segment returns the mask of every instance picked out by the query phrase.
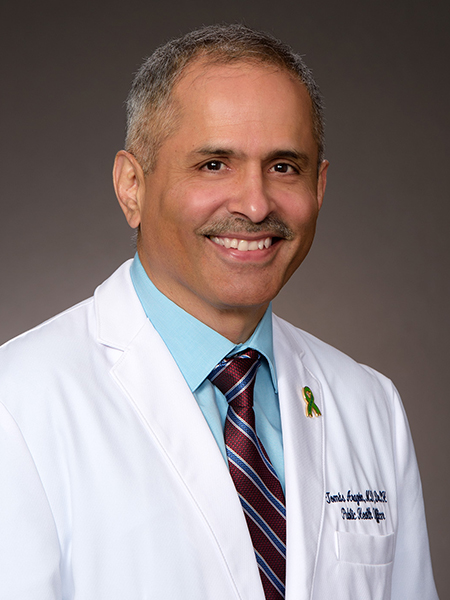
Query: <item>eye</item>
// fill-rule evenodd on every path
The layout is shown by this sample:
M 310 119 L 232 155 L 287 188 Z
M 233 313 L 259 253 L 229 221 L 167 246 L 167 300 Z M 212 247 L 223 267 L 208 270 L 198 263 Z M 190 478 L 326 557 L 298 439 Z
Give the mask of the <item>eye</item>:
M 225 168 L 225 164 L 221 161 L 217 160 L 210 160 L 202 166 L 202 170 L 209 171 L 219 171 Z
M 277 173 L 297 173 L 299 172 L 297 168 L 288 163 L 281 163 L 283 162 L 275 164 L 269 169 Z

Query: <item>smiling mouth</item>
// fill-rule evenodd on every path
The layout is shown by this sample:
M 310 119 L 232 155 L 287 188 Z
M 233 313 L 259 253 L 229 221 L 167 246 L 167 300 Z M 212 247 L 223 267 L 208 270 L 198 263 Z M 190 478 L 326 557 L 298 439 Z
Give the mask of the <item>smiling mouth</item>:
M 258 240 L 248 240 L 236 238 L 220 237 L 214 236 L 210 236 L 211 241 L 218 245 L 223 246 L 228 249 L 230 248 L 245 252 L 246 251 L 250 251 L 261 250 L 269 248 L 272 244 L 273 238 L 269 237 L 262 238 Z

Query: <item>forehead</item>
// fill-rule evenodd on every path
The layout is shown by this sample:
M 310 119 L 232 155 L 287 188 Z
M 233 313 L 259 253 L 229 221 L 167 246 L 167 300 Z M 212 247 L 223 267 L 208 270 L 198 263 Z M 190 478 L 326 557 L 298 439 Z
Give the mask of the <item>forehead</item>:
M 250 136 L 263 128 L 267 131 L 291 133 L 291 137 L 297 134 L 312 137 L 312 103 L 305 86 L 300 80 L 286 70 L 270 64 L 242 62 L 227 64 L 213 64 L 197 61 L 189 67 L 174 87 L 173 98 L 179 113 L 178 128 L 190 130 L 194 135 L 205 129 L 219 133 L 221 129 L 229 133 L 235 130 L 236 135 L 241 135 L 244 129 Z
M 173 88 L 173 96 L 181 103 L 188 101 L 190 96 L 195 96 L 200 90 L 218 96 L 225 90 L 231 88 L 235 91 L 246 88 L 246 94 L 251 89 L 255 90 L 263 85 L 272 86 L 274 94 L 282 95 L 283 91 L 281 87 L 290 87 L 292 92 L 307 97 L 311 106 L 311 101 L 306 88 L 299 78 L 287 70 L 274 64 L 248 60 L 236 61 L 228 63 L 218 61 L 210 62 L 204 59 L 197 59 L 188 65 Z M 280 86 L 280 81 L 285 84 Z

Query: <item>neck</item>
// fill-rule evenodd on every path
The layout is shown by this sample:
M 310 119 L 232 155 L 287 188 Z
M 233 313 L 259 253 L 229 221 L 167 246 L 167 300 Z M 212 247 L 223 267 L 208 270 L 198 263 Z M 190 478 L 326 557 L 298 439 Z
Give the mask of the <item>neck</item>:
M 263 316 L 269 304 L 269 302 L 259 306 L 245 307 L 217 307 L 209 305 L 200 304 L 188 298 L 179 299 L 160 289 L 160 291 L 176 304 L 195 318 L 235 344 L 243 343 L 248 340 L 253 333 Z

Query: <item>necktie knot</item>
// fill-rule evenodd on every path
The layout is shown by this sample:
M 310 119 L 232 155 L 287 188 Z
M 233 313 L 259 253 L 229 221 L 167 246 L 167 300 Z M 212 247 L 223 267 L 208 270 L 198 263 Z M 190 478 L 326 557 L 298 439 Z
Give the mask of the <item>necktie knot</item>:
M 249 349 L 242 353 L 223 359 L 211 372 L 208 377 L 213 384 L 223 393 L 230 405 L 237 406 L 246 406 L 251 407 L 253 402 L 253 391 L 256 375 L 261 359 L 259 353 L 255 350 Z

